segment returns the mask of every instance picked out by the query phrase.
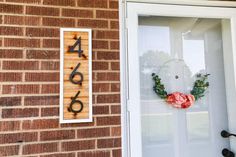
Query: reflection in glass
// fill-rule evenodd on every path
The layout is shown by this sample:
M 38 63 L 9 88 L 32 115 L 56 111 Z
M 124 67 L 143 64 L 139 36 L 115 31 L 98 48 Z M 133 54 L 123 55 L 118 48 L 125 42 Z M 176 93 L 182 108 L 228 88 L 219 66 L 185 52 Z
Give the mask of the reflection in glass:
M 212 130 L 212 127 L 219 129 L 217 122 L 216 114 L 220 112 L 226 113 L 226 107 L 221 104 L 226 104 L 225 96 L 224 73 L 223 56 L 221 19 L 215 19 L 188 18 L 166 17 L 155 17 L 139 17 L 138 38 L 138 50 L 139 62 L 141 111 L 142 139 L 142 145 L 143 157 L 157 157 L 161 156 L 168 157 L 215 157 L 213 149 L 215 145 L 214 141 L 219 134 L 215 135 L 216 130 Z M 151 74 L 156 72 L 161 78 L 165 86 L 168 93 L 177 92 L 190 93 L 194 82 L 198 73 L 210 73 L 210 85 L 209 92 L 200 100 L 195 103 L 194 106 L 186 110 L 180 110 L 173 108 L 168 105 L 153 92 L 153 82 Z M 224 128 L 228 127 L 226 123 L 221 123 Z M 221 116 L 224 119 L 227 114 Z M 175 150 L 185 150 L 179 152 Z M 220 143 L 222 144 L 227 145 L 227 143 Z
M 196 74 L 200 72 L 205 70 L 205 57 L 204 40 L 194 40 L 192 39 L 190 40 L 183 38 L 183 57 L 185 61 L 185 62 L 191 70 L 192 74 Z
M 149 116 L 151 115 L 145 115 L 142 117 L 142 121 L 143 127 L 147 128 L 142 132 L 143 136 L 143 140 L 144 144 L 147 143 L 167 143 L 171 140 L 172 136 L 171 134 L 172 126 L 171 121 L 172 123 L 171 116 L 173 115 L 169 114 L 156 114 L 156 115 Z M 153 125 L 154 124 L 156 125 Z
M 210 127 L 209 120 L 209 116 L 207 111 L 203 112 L 191 112 L 187 113 L 187 121 L 188 139 L 189 141 L 200 140 L 208 140 L 209 136 L 209 125 Z

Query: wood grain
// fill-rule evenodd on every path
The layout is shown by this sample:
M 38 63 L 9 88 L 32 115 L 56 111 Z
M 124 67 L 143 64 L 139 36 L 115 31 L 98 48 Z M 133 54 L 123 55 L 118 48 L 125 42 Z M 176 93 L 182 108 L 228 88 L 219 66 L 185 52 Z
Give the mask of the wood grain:
M 64 85 L 63 98 L 65 99 L 63 100 L 64 106 L 63 112 L 64 111 L 63 117 L 65 120 L 80 119 L 85 119 L 89 118 L 89 60 L 88 62 L 89 55 L 88 51 L 89 47 L 89 33 L 87 32 L 77 32 L 65 31 L 64 34 L 64 71 L 63 76 L 64 74 L 64 81 L 63 79 Z M 73 97 L 78 93 L 76 92 L 80 91 L 80 93 L 76 100 L 80 100 L 83 104 L 83 110 L 79 113 L 75 115 L 73 112 L 69 112 L 68 109 L 69 105 L 71 102 L 71 97 Z M 80 63 L 80 67 L 78 68 L 77 72 L 81 72 L 83 75 L 83 80 L 82 85 L 74 84 L 70 82 L 69 77 L 72 72 L 77 65 L 79 63 Z M 75 53 L 68 52 L 70 46 L 74 45 L 75 41 L 76 43 L 75 37 L 79 38 L 80 36 L 81 38 L 81 49 L 83 50 L 83 54 L 87 57 L 80 57 L 79 58 L 78 53 L 74 52 Z M 81 106 L 78 104 L 74 104 L 72 109 L 78 110 Z M 76 80 L 80 80 L 81 78 L 77 76 L 73 79 Z M 78 47 L 76 47 L 77 51 Z

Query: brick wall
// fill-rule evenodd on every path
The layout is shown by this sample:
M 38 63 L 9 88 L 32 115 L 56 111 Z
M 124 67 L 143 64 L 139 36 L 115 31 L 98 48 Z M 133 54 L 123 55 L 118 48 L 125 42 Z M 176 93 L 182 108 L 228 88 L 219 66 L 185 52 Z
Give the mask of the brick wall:
M 119 62 L 118 0 L 0 0 L 0 110 L 0 156 L 61 157 L 121 157 L 121 138 L 120 115 Z M 93 29 L 93 112 L 94 123 L 72 124 L 59 124 L 59 61 L 59 27 L 81 27 Z

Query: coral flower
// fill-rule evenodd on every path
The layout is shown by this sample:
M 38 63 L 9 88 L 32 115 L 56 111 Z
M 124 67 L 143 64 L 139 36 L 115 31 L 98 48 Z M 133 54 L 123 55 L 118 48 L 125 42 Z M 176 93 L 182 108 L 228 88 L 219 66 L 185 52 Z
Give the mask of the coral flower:
M 194 96 L 190 94 L 187 95 L 179 92 L 175 92 L 170 94 L 167 96 L 166 102 L 174 107 L 179 108 L 187 108 L 193 105 L 193 104 L 195 100 Z

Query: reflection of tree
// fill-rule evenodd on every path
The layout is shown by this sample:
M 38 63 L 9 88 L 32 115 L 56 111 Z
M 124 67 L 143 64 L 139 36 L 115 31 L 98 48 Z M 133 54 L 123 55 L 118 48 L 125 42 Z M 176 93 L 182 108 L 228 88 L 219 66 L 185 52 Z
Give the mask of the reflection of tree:
M 142 54 L 144 55 L 140 56 L 140 77 L 141 83 L 140 81 L 141 87 L 141 95 L 142 99 L 147 99 L 152 97 L 155 96 L 153 91 L 152 90 L 153 83 L 152 80 L 151 75 L 154 71 L 154 73 L 158 72 L 159 68 L 167 61 L 171 59 L 170 55 L 168 53 L 161 51 L 148 51 L 144 53 Z
M 162 65 L 167 61 L 171 59 L 170 55 L 168 53 L 161 51 L 148 51 L 141 56 L 140 57 L 140 71 L 143 73 L 150 73 L 150 74 L 154 72 L 157 72 L 161 65 Z
M 151 75 L 152 73 L 156 73 L 162 78 L 162 82 L 163 82 L 168 92 L 173 92 L 175 91 L 170 91 L 172 86 L 177 84 L 177 89 L 181 92 L 190 92 L 190 91 L 193 87 L 193 81 L 194 83 L 196 77 L 192 75 L 191 71 L 184 61 L 172 58 L 168 53 L 161 51 L 147 51 L 139 58 L 140 60 L 140 72 L 141 98 L 144 99 L 156 99 L 157 97 L 153 91 L 152 89 L 153 85 L 153 83 Z M 180 77 L 179 81 L 175 79 L 176 74 Z

